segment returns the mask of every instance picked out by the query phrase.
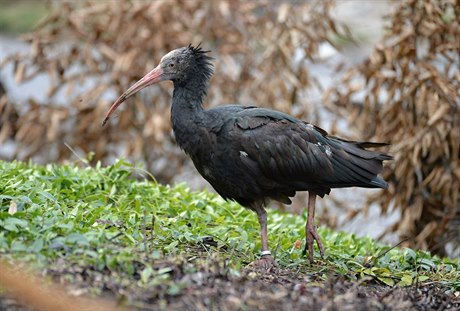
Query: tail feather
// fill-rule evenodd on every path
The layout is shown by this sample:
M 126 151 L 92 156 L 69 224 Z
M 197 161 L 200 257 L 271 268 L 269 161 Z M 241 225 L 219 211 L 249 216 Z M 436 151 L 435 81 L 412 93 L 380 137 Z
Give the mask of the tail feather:
M 366 150 L 365 147 L 379 147 L 389 145 L 385 143 L 356 142 L 337 139 L 339 141 L 341 152 L 334 153 L 333 160 L 334 173 L 336 179 L 342 181 L 335 187 L 341 187 L 354 186 L 374 188 L 382 188 L 386 189 L 389 185 L 378 175 L 383 169 L 383 160 L 391 160 L 394 158 L 387 154 L 370 150 Z
M 341 141 L 341 147 L 347 152 L 351 154 L 355 155 L 364 159 L 376 159 L 381 161 L 386 160 L 392 160 L 393 158 L 392 156 L 384 153 L 368 150 L 364 148 L 377 147 L 387 146 L 387 143 L 355 142 L 351 142 L 343 140 L 339 140 Z
M 375 176 L 369 183 L 375 186 L 380 188 L 387 189 L 388 187 L 388 183 L 379 176 Z

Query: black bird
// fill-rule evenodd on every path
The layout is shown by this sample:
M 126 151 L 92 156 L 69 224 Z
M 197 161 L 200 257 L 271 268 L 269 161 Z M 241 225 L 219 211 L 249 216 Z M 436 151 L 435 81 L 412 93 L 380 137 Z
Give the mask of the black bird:
M 313 261 L 313 240 L 317 242 L 321 256 L 323 256 L 323 246 L 314 224 L 314 216 L 316 196 L 324 197 L 333 188 L 353 187 L 378 188 L 387 188 L 387 183 L 378 175 L 382 170 L 382 161 L 393 159 L 389 155 L 364 149 L 368 147 L 379 147 L 387 144 L 377 143 L 348 141 L 328 135 L 323 129 L 278 111 L 250 106 L 228 105 L 207 110 L 203 109 L 203 101 L 207 94 L 208 82 L 213 73 L 212 59 L 202 48 L 189 45 L 169 52 L 161 59 L 160 64 L 121 95 L 111 107 L 103 121 L 103 125 L 107 122 L 110 116 L 121 103 L 141 89 L 164 80 L 171 80 L 174 85 L 171 112 L 172 125 L 177 143 L 191 158 L 197 170 L 214 188 L 224 199 L 235 200 L 243 206 L 256 212 L 260 223 L 262 248 L 261 257 L 256 264 L 268 267 L 275 264 L 268 247 L 267 236 L 267 215 L 264 207 L 270 199 L 289 204 L 297 191 L 309 191 L 305 254 L 308 247 L 310 263 Z

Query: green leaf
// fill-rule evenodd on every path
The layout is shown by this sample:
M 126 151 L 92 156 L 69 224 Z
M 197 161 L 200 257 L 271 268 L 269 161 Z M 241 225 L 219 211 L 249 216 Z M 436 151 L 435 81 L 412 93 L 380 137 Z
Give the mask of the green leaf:
M 28 248 L 23 242 L 16 240 L 12 242 L 11 247 L 11 251 L 18 252 L 23 252 L 28 250 Z
M 2 223 L 2 225 L 4 229 L 9 231 L 18 232 L 23 229 L 26 229 L 28 225 L 28 223 L 26 220 L 20 219 L 13 217 L 7 217 Z
M 40 252 L 43 248 L 44 243 L 43 239 L 39 238 L 34 241 L 35 242 L 31 245 L 30 250 L 30 251 L 36 253 Z
M 436 270 L 437 267 L 435 263 L 431 260 L 427 258 L 421 258 L 418 262 L 422 268 L 423 268 L 427 270 Z
M 412 285 L 412 276 L 408 274 L 405 274 L 402 278 L 401 276 L 401 280 L 398 284 L 402 286 L 408 286 Z
M 174 270 L 170 267 L 164 267 L 166 268 L 162 268 L 157 271 L 157 274 L 161 275 L 162 274 L 166 274 L 171 272 L 172 271 Z
M 411 260 L 415 261 L 417 257 L 416 252 L 409 248 L 406 248 L 404 252 L 404 256 L 407 261 Z
M 45 198 L 54 202 L 57 202 L 57 200 L 53 195 L 46 191 L 39 191 L 38 193 L 44 197 Z
M 394 286 L 395 284 L 394 280 L 392 278 L 386 277 L 377 277 L 377 279 L 389 286 Z
M 420 282 L 422 282 L 426 281 L 430 279 L 430 277 L 425 275 L 419 275 L 421 276 L 417 276 L 417 280 Z
M 87 238 L 83 235 L 79 233 L 70 233 L 66 238 L 66 242 L 70 244 L 85 245 L 89 245 Z
M 171 252 L 176 249 L 178 244 L 180 243 L 178 242 L 180 241 L 176 240 L 172 242 L 164 248 L 166 251 Z
M 168 289 L 167 294 L 168 292 L 168 295 L 174 296 L 180 294 L 180 293 L 182 290 L 181 286 L 179 284 L 173 283 Z
M 141 275 L 141 281 L 144 283 L 148 283 L 149 278 L 150 279 L 154 272 L 154 270 L 149 266 L 142 270 Z

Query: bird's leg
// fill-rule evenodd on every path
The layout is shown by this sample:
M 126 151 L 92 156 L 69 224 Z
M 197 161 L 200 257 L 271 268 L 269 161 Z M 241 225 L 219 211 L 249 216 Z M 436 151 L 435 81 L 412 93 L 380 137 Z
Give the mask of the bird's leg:
M 267 270 L 276 265 L 276 263 L 271 255 L 268 247 L 267 226 L 267 214 L 262 204 L 260 203 L 255 203 L 251 208 L 257 213 L 258 219 L 260 226 L 260 232 L 262 248 L 261 251 L 261 258 L 251 263 L 251 266 L 263 268 Z
M 256 210 L 258 218 L 258 220 L 260 225 L 261 245 L 262 243 L 261 255 L 262 257 L 267 256 L 271 256 L 271 254 L 268 247 L 267 226 L 267 214 L 264 208 L 263 207 Z
M 313 263 L 313 241 L 316 240 L 320 253 L 321 257 L 323 257 L 324 251 L 322 243 L 319 235 L 314 224 L 315 204 L 316 198 L 316 194 L 309 192 L 308 205 L 308 215 L 306 225 L 306 243 L 305 247 L 303 251 L 303 255 L 305 255 L 308 247 L 309 259 L 310 263 Z

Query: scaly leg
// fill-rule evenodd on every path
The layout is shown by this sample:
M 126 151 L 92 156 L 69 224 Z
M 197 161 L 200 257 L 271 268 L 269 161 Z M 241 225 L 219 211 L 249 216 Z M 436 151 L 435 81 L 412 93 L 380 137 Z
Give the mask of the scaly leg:
M 262 204 L 257 202 L 251 206 L 253 210 L 257 213 L 258 219 L 260 226 L 260 232 L 262 248 L 261 253 L 261 259 L 257 260 L 252 263 L 253 266 L 268 269 L 276 265 L 276 263 L 271 255 L 268 247 L 267 226 L 267 214 Z
M 316 194 L 309 192 L 308 205 L 308 215 L 306 225 L 306 243 L 305 247 L 303 251 L 303 255 L 305 255 L 308 247 L 309 259 L 310 263 L 313 264 L 313 241 L 316 240 L 320 253 L 321 257 L 323 257 L 324 249 L 319 235 L 316 230 L 314 223 L 315 205 L 316 198 Z

